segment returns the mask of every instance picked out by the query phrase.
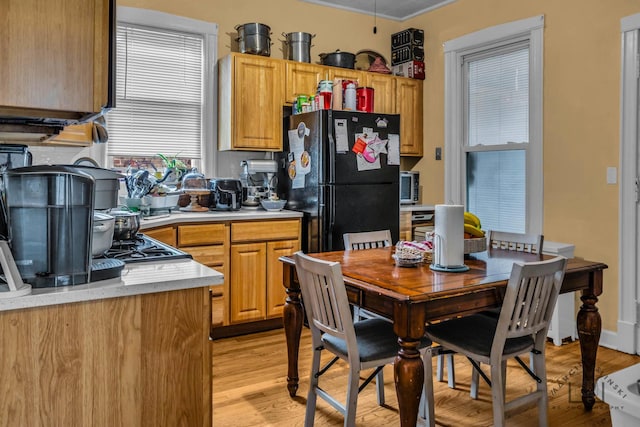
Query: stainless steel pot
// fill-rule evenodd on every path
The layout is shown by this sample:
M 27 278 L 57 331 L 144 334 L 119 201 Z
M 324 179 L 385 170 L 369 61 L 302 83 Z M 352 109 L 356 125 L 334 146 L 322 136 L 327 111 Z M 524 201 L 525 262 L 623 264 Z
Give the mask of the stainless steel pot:
M 113 240 L 131 240 L 136 234 L 140 227 L 140 216 L 138 212 L 118 211 L 110 211 L 110 215 L 114 216 L 115 219 L 114 224 L 114 229 Z
M 321 61 L 323 65 L 338 67 L 342 68 L 355 69 L 355 54 L 346 52 L 341 52 L 339 49 L 334 52 L 330 53 L 324 53 L 320 54 Z
M 237 25 L 235 28 L 238 33 L 238 38 L 239 48 L 241 53 L 246 53 L 264 56 L 270 56 L 271 41 L 270 37 L 271 31 L 269 26 L 259 23 L 246 23 L 248 24 Z
M 111 247 L 113 241 L 115 220 L 114 216 L 99 212 L 94 212 L 93 217 L 92 248 L 92 256 L 100 256 Z
M 310 48 L 312 47 L 311 42 L 315 35 L 303 32 L 292 32 L 290 33 L 281 33 L 285 38 L 284 42 L 286 46 L 286 59 L 291 60 L 310 63 Z
M 113 208 L 118 205 L 118 193 L 120 185 L 119 180 L 120 178 L 124 178 L 124 175 L 110 170 L 97 167 L 80 165 L 72 165 L 71 167 L 75 169 L 86 173 L 92 176 L 95 179 L 94 190 L 95 197 L 94 202 L 94 209 L 99 210 L 104 210 Z

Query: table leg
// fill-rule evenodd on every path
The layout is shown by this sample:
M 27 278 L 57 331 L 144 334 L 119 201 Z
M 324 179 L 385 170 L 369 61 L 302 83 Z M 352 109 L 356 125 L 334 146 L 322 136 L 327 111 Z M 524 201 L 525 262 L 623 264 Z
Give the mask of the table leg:
M 295 270 L 291 265 L 284 264 L 284 285 L 286 289 L 287 296 L 283 310 L 283 325 L 286 337 L 288 361 L 287 388 L 291 397 L 295 397 L 298 387 L 299 382 L 298 371 L 298 360 L 300 340 L 303 321 L 303 311 L 300 298 L 300 290 L 298 282 L 294 279 Z
M 398 341 L 400 345 L 400 349 L 394 363 L 394 374 L 401 424 L 402 427 L 416 426 L 421 395 L 424 382 L 424 366 L 418 350 L 419 341 L 404 339 L 400 338 Z
M 587 411 L 591 410 L 595 402 L 594 388 L 595 376 L 595 366 L 597 351 L 601 330 L 601 318 L 596 305 L 598 299 L 595 290 L 591 287 L 582 291 L 581 301 L 583 301 L 577 316 L 577 325 L 581 351 L 583 376 L 581 389 L 583 405 Z M 602 281 L 602 273 L 600 270 L 599 275 L 599 280 Z

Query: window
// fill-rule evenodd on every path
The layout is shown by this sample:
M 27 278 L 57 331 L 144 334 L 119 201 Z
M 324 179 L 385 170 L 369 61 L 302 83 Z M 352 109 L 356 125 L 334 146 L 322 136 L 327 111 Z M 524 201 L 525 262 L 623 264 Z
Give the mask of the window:
M 188 164 L 206 172 L 213 163 L 211 149 L 214 145 L 214 75 L 216 25 L 152 11 L 122 7 L 118 11 L 117 37 L 116 106 L 106 115 L 109 133 L 107 151 L 111 166 L 124 169 L 129 166 L 158 169 L 163 165 L 158 153 L 171 157 L 176 156 Z
M 536 17 L 483 30 L 445 43 L 446 88 L 445 159 L 445 200 L 465 205 L 466 209 L 481 217 L 484 229 L 526 233 L 542 233 L 542 37 L 543 17 Z

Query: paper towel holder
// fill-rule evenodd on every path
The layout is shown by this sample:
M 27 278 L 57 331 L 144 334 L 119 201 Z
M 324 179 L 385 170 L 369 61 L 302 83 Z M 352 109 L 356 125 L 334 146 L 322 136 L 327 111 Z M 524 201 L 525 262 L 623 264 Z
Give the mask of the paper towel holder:
M 434 234 L 434 252 L 433 261 L 430 267 L 431 270 L 441 272 L 464 272 L 469 271 L 470 267 L 464 264 L 460 265 L 450 266 L 444 266 L 436 263 L 442 259 L 442 248 L 446 243 L 446 239 L 443 239 L 439 234 Z

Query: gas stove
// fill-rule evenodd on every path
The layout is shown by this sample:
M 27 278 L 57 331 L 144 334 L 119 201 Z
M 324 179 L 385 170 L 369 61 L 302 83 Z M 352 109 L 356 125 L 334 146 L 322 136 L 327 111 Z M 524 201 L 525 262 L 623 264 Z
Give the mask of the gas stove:
M 123 268 L 126 263 L 148 262 L 181 259 L 192 259 L 191 255 L 177 249 L 154 239 L 139 233 L 129 240 L 114 240 L 111 247 L 104 254 L 98 257 L 94 257 L 92 262 L 91 281 L 96 281 L 119 277 Z
M 177 259 L 192 258 L 191 255 L 142 234 L 136 234 L 133 239 L 127 240 L 114 240 L 110 249 L 106 251 L 102 258 L 117 259 L 127 263 L 145 262 Z

